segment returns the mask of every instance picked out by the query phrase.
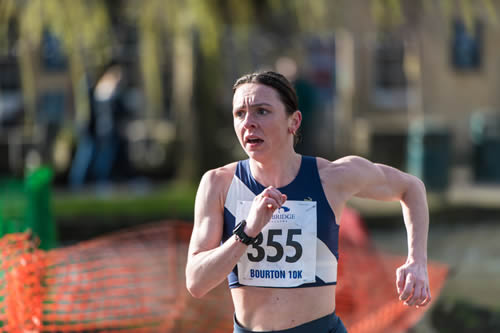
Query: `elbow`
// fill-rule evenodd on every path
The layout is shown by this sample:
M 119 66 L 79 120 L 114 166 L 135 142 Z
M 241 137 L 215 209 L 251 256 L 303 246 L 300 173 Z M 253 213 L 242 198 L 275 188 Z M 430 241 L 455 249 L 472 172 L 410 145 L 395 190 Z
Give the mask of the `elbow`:
M 197 273 L 193 272 L 192 266 L 191 269 L 189 263 L 186 267 L 186 287 L 191 296 L 195 298 L 201 298 L 206 295 L 208 291 L 207 289 L 203 287 L 207 285 L 204 282 L 199 279 L 196 278 L 196 274 Z
M 420 191 L 424 193 L 426 193 L 426 188 L 424 182 L 419 178 L 415 176 L 412 176 L 412 182 L 415 187 Z
M 199 299 L 205 296 L 207 292 L 207 291 L 202 289 L 200 285 L 195 283 L 192 279 L 187 278 L 186 281 L 186 287 L 191 296 L 195 298 Z
M 407 174 L 406 189 L 402 193 L 400 200 L 404 202 L 410 200 L 414 200 L 417 198 L 426 198 L 427 194 L 425 185 L 423 181 L 419 178 L 413 175 Z
M 189 293 L 193 297 L 198 299 L 204 297 L 207 293 L 211 289 L 207 288 L 208 285 L 206 280 L 201 278 L 204 274 L 198 270 L 199 266 L 196 262 L 192 262 L 192 258 L 188 258 L 188 261 L 185 269 L 186 283 L 186 288 Z

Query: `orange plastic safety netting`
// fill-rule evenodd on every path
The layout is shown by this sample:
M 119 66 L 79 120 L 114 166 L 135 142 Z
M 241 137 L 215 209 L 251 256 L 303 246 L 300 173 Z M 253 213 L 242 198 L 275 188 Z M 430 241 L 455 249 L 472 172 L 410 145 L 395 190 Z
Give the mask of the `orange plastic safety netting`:
M 30 234 L 11 234 L 0 239 L 0 332 L 203 332 L 231 332 L 233 308 L 227 286 L 223 284 L 216 288 L 201 300 L 191 298 L 186 291 L 184 272 L 187 250 L 192 224 L 180 222 L 168 221 L 141 226 L 70 246 L 49 251 L 39 250 Z M 395 268 L 404 262 L 404 258 L 388 256 L 375 251 L 362 227 L 358 216 L 349 211 L 343 217 L 344 230 L 341 234 L 341 263 L 339 269 L 339 283 L 337 289 L 337 312 L 351 332 L 398 332 L 412 326 L 421 316 L 426 309 L 414 309 L 403 306 L 397 299 L 394 283 Z M 429 268 L 433 298 L 437 298 L 446 276 L 446 267 L 432 263 Z

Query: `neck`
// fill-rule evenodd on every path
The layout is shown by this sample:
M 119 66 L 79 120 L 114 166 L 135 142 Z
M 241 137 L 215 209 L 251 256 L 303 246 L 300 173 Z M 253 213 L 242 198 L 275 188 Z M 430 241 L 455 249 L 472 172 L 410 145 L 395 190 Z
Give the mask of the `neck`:
M 283 156 L 273 156 L 273 158 L 265 161 L 260 161 L 250 158 L 250 167 L 253 177 L 264 186 L 284 187 L 293 181 L 297 175 L 299 171 L 301 163 L 301 155 L 300 155 L 293 151 L 293 153 L 286 154 Z

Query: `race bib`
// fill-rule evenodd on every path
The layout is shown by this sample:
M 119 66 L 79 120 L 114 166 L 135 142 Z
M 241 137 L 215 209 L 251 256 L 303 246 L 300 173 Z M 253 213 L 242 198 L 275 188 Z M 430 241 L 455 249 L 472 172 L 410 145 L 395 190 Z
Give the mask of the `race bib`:
M 267 287 L 293 287 L 308 283 L 315 282 L 316 270 L 317 214 L 317 203 L 313 201 L 286 201 L 281 208 L 275 211 L 269 223 L 265 226 L 254 244 L 250 245 L 237 264 L 239 283 L 243 285 Z M 253 201 L 238 201 L 236 211 L 236 221 L 246 220 Z

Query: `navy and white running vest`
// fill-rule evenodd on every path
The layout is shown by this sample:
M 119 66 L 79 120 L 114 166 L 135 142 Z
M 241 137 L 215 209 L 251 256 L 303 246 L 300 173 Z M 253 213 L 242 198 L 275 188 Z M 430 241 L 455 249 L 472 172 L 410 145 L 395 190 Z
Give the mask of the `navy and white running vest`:
M 291 183 L 277 190 L 287 195 L 287 201 L 273 213 L 273 217 L 259 235 L 256 243 L 250 245 L 228 277 L 229 287 L 232 288 L 246 285 L 262 287 L 288 288 L 303 287 L 311 287 L 337 284 L 338 245 L 339 227 L 322 187 L 315 157 L 302 156 L 301 165 L 297 176 Z M 238 162 L 235 173 L 226 198 L 224 208 L 224 223 L 222 243 L 231 237 L 236 223 L 247 217 L 253 198 L 265 189 L 251 174 L 249 159 Z

